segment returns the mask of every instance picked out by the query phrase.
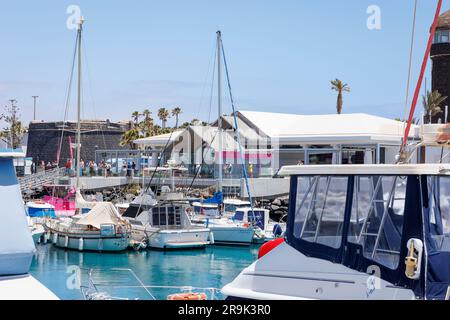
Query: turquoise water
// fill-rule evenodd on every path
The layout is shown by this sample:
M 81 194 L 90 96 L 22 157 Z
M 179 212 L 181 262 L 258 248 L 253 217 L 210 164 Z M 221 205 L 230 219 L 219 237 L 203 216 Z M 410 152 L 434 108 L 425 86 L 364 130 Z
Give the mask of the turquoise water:
M 138 252 L 128 251 L 121 253 L 103 253 L 68 251 L 49 245 L 37 245 L 37 252 L 31 267 L 31 274 L 56 294 L 62 300 L 76 300 L 84 298 L 78 288 L 70 289 L 75 281 L 73 275 L 68 268 L 75 266 L 80 268 L 80 279 L 81 285 L 88 285 L 88 272 L 93 269 L 92 278 L 97 284 L 106 285 L 103 289 L 114 296 L 132 299 L 146 299 L 150 296 L 141 288 L 136 288 L 138 283 L 129 272 L 113 270 L 115 268 L 123 268 L 132 269 L 146 286 L 190 286 L 202 288 L 221 288 L 232 280 L 246 267 L 256 260 L 259 247 L 231 247 L 211 246 L 203 250 L 177 251 L 142 251 Z M 179 292 L 179 290 L 163 288 L 162 289 L 150 288 L 150 292 L 158 299 L 165 299 L 168 294 Z

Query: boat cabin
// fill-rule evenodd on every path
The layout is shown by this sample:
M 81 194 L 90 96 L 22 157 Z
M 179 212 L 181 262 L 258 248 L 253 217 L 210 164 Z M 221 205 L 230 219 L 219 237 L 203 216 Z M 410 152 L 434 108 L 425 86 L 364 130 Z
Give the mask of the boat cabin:
M 151 225 L 158 228 L 165 229 L 169 229 L 182 227 L 183 217 L 185 209 L 185 205 L 181 204 L 173 203 L 169 203 L 165 205 L 159 205 L 151 209 L 151 217 L 152 221 Z
M 245 201 L 238 199 L 225 199 L 223 202 L 224 208 L 224 212 L 232 214 L 236 212 L 237 209 L 242 208 L 247 208 L 251 207 L 251 203 L 247 201 Z
M 327 165 L 318 167 L 310 166 L 290 166 L 282 169 L 279 175 L 291 177 L 289 213 L 286 236 L 286 242 L 306 256 L 327 260 L 360 272 L 372 273 L 395 286 L 412 289 L 418 298 L 435 299 L 448 299 L 450 295 L 450 164 L 429 164 L 409 165 L 343 165 L 339 166 Z
M 220 215 L 219 205 L 217 204 L 208 203 L 194 202 L 193 204 L 192 202 L 192 207 L 195 214 L 202 215 L 204 215 L 208 217 L 219 217 Z
M 241 208 L 237 209 L 232 219 L 234 221 L 238 221 L 243 223 L 247 223 L 258 227 L 262 230 L 265 230 L 269 223 L 269 210 L 263 209 L 258 209 L 254 208 L 253 210 L 249 207 L 245 208 Z

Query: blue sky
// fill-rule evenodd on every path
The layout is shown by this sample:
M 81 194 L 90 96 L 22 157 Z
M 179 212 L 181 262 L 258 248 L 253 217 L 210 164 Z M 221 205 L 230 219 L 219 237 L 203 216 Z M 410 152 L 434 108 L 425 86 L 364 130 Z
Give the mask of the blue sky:
M 67 7 L 72 4 L 79 5 L 86 20 L 84 38 L 85 47 L 84 94 L 83 118 L 108 118 L 112 120 L 128 119 L 133 111 L 148 108 L 156 114 L 158 108 L 180 106 L 184 112 L 180 121 L 189 121 L 196 117 L 208 121 L 212 65 L 216 29 L 221 28 L 231 76 L 233 91 L 238 109 L 307 114 L 335 113 L 335 93 L 331 91 L 329 81 L 337 77 L 350 84 L 352 92 L 344 97 L 344 113 L 364 112 L 389 117 L 403 117 L 413 6 L 414 0 L 319 0 L 245 1 L 229 0 L 225 1 L 205 0 L 178 1 L 170 0 L 159 1 L 73 0 L 8 1 L 0 0 L 0 106 L 5 105 L 11 97 L 17 99 L 25 123 L 32 118 L 32 95 L 38 95 L 38 118 L 45 120 L 63 120 L 65 94 L 75 39 L 75 31 L 66 29 Z M 420 1 L 418 9 L 416 43 L 414 53 L 412 90 L 416 83 L 437 1 Z M 378 5 L 381 9 L 382 29 L 370 31 L 366 26 L 368 5 Z M 72 102 L 69 118 L 75 119 L 75 108 Z M 450 1 L 444 0 L 443 12 L 450 8 Z M 226 102 L 224 112 L 231 112 L 231 106 Z M 217 115 L 214 97 L 212 118 Z M 430 84 L 430 67 L 427 76 Z

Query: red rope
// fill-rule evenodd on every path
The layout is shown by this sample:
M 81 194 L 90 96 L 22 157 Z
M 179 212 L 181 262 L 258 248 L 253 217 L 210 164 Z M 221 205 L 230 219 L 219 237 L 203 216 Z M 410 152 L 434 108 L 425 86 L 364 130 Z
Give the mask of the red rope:
M 442 0 L 439 0 L 435 16 L 430 35 L 428 42 L 427 49 L 423 61 L 420 76 L 416 88 L 412 104 L 408 121 L 407 126 L 405 130 L 404 137 L 402 145 L 402 152 L 406 146 L 411 126 L 412 121 L 417 103 L 426 68 L 428 60 L 436 29 L 438 20 L 439 18 L 442 4 Z

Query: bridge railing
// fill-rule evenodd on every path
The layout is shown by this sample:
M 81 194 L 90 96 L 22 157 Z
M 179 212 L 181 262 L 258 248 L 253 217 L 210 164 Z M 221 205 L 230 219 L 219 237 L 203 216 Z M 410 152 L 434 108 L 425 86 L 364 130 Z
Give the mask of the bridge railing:
M 27 176 L 18 178 L 21 188 L 22 193 L 29 191 L 35 191 L 41 189 L 44 185 L 52 183 L 57 179 L 64 175 L 65 171 L 65 168 L 56 168 L 40 172 Z

